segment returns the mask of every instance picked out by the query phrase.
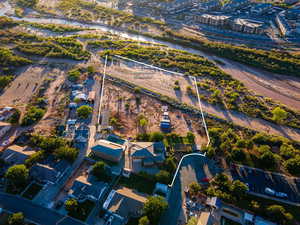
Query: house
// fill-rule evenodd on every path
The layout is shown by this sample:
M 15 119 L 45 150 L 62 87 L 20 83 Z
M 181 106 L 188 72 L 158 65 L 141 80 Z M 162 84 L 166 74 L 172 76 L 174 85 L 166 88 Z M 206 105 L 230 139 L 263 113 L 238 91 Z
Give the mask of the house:
M 32 150 L 27 147 L 23 147 L 16 145 L 12 145 L 5 149 L 1 154 L 0 158 L 4 160 L 7 163 L 11 165 L 22 164 L 24 164 L 26 160 L 26 159 L 30 158 L 28 157 L 36 152 Z
M 38 163 L 32 166 L 30 170 L 30 176 L 34 179 L 41 182 L 50 183 L 57 183 L 65 174 L 70 168 L 70 164 L 66 161 L 65 160 L 61 160 L 59 161 L 52 161 L 49 163 L 44 164 Z
M 0 138 L 2 138 L 11 128 L 12 127 L 10 123 L 0 121 Z
M 88 200 L 95 201 L 99 201 L 107 187 L 107 184 L 102 182 L 93 183 L 93 184 L 87 181 L 86 177 L 82 176 L 79 176 L 74 182 L 71 188 L 68 193 L 70 197 L 75 198 L 79 201 L 84 201 L 88 199 Z
M 164 162 L 165 158 L 165 147 L 163 143 L 161 142 L 138 142 L 134 143 L 135 142 L 131 143 L 127 150 L 125 154 L 125 167 L 124 169 L 131 172 L 136 173 L 143 171 L 152 174 L 159 172 L 159 170 L 158 166 Z
M 106 140 L 99 140 L 96 144 L 96 145 L 91 148 L 92 153 L 97 156 L 103 159 L 108 160 L 114 162 L 120 162 L 121 158 L 123 157 L 123 153 L 125 149 L 125 146 Z
M 147 199 L 147 196 L 130 189 L 126 188 L 122 188 L 117 190 L 112 190 L 103 205 L 103 208 L 115 215 L 116 215 L 123 220 L 123 224 L 126 224 L 130 217 L 138 217 L 141 215 L 142 209 Z
M 4 121 L 7 120 L 14 114 L 15 110 L 14 108 L 10 107 L 3 107 L 5 108 L 1 108 L 0 111 L 0 121 Z

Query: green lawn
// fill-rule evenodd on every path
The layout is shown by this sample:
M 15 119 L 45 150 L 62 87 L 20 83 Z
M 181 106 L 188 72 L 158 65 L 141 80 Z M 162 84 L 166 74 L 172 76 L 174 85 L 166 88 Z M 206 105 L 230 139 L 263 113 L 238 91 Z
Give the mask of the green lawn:
M 156 182 L 155 181 L 151 179 L 147 179 L 144 177 L 139 175 L 133 174 L 131 174 L 129 178 L 123 177 L 122 176 L 119 182 L 120 185 L 132 189 L 134 189 L 142 193 L 151 194 L 153 193 L 155 186 Z
M 32 200 L 39 192 L 39 191 L 44 187 L 40 185 L 35 183 L 32 183 L 28 189 L 23 193 L 22 197 Z

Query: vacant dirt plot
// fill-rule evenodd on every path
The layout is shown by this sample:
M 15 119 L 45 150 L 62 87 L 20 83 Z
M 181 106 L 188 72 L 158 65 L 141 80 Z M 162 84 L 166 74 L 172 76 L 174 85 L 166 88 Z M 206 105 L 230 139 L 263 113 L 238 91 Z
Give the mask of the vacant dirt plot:
M 51 74 L 48 78 L 53 79 L 53 81 L 51 82 L 49 87 L 45 93 L 44 98 L 46 98 L 48 102 L 47 106 L 47 110 L 44 116 L 40 122 L 34 127 L 35 131 L 36 132 L 41 133 L 47 135 L 49 135 L 54 128 L 58 125 L 59 125 L 61 121 L 64 117 L 64 113 L 66 101 L 66 94 L 62 87 L 65 80 L 65 72 L 59 69 L 54 69 Z
M 160 131 L 160 122 L 162 114 L 162 108 L 163 104 L 157 100 L 142 94 L 135 94 L 125 88 L 113 85 L 108 80 L 105 87 L 104 100 L 104 109 L 109 110 L 110 114 L 110 118 L 117 118 L 117 125 L 115 125 L 115 133 L 124 137 L 133 137 L 142 132 L 149 132 Z M 188 131 L 193 132 L 196 136 L 196 144 L 206 144 L 207 140 L 201 123 L 201 119 L 185 114 L 180 111 L 169 108 L 172 127 L 175 133 L 185 136 Z M 148 122 L 146 126 L 142 127 L 139 125 L 138 120 L 142 115 Z
M 45 66 L 41 66 L 37 65 L 38 66 L 33 66 L 25 67 L 16 78 L 4 92 L 0 97 L 0 106 L 14 106 L 18 108 L 23 109 L 33 96 L 38 90 L 43 81 L 52 70 L 52 69 Z

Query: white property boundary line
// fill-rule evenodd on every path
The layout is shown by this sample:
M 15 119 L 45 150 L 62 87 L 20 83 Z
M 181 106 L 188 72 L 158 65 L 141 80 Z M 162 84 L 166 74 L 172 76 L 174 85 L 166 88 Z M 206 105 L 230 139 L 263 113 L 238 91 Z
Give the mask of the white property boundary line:
M 191 156 L 197 156 L 206 157 L 206 156 L 205 152 L 204 154 L 198 153 L 189 153 L 191 154 L 187 154 L 182 157 L 177 167 L 176 171 L 172 180 L 172 182 L 170 186 L 171 187 L 173 186 L 178 173 L 180 169 L 182 163 L 185 158 Z
M 199 108 L 201 112 L 203 123 L 206 133 L 208 141 L 207 144 L 208 147 L 210 143 L 209 131 L 208 133 L 208 131 L 206 123 L 203 112 L 202 105 L 199 92 L 197 84 L 197 81 L 195 77 L 191 76 L 190 77 L 194 82 L 195 87 L 197 95 Z
M 102 108 L 102 104 L 104 91 L 104 84 L 106 76 L 107 59 L 107 55 L 106 55 L 104 68 L 103 73 L 102 84 L 101 91 L 100 102 L 98 116 L 98 123 L 100 126 L 100 116 Z
M 170 73 L 175 75 L 184 76 L 184 74 L 177 72 L 166 70 L 159 67 L 154 66 L 149 64 L 143 63 L 129 58 L 118 55 L 115 55 L 113 56 L 121 59 L 126 60 L 137 63 L 138 64 L 150 67 L 151 68 L 166 72 Z

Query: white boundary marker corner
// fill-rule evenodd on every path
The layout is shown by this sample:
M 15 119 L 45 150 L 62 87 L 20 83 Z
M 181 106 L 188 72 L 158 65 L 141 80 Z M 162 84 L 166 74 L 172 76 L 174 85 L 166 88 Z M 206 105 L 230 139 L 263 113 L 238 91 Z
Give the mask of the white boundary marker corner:
M 203 124 L 206 132 L 207 138 L 208 139 L 207 146 L 210 144 L 210 138 L 206 123 L 202 107 L 202 105 L 199 92 L 197 84 L 197 81 L 195 77 L 194 76 L 190 76 L 190 78 L 194 83 L 195 88 L 196 90 L 198 101 L 198 105 L 201 113 L 202 119 Z

